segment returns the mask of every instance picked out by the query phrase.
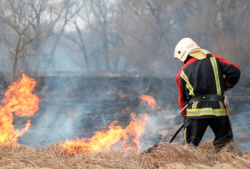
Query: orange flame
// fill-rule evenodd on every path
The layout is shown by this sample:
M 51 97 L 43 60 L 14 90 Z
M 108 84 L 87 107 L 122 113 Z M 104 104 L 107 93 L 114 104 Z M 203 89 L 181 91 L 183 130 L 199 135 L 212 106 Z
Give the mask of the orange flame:
M 122 148 L 124 152 L 131 151 L 138 151 L 139 146 L 140 142 L 139 138 L 144 132 L 145 128 L 145 124 L 149 117 L 148 115 L 140 116 L 140 119 L 138 120 L 135 119 L 135 114 L 130 114 L 133 119 L 128 126 L 124 129 L 120 126 L 118 125 L 118 121 L 115 121 L 109 125 L 109 130 L 107 131 L 97 131 L 92 138 L 83 138 L 81 139 L 77 138 L 74 140 L 66 140 L 63 145 L 64 149 L 64 151 L 68 153 L 69 154 L 87 152 L 94 151 L 107 150 L 109 149 L 116 144 L 121 145 Z
M 147 108 L 149 108 L 153 110 L 162 110 L 162 107 L 158 106 L 157 102 L 155 100 L 152 96 L 146 95 L 142 95 L 141 97 L 140 95 L 141 101 L 140 103 L 142 104 L 143 102 L 147 102 L 148 104 Z
M 14 82 L 12 86 L 9 86 L 8 90 L 5 92 L 5 96 L 3 100 L 1 101 L 0 112 L 0 145 L 14 144 L 18 144 L 18 137 L 22 136 L 25 132 L 27 132 L 30 126 L 31 126 L 31 122 L 30 120 L 25 124 L 25 128 L 24 128 L 20 130 L 15 130 L 15 126 L 12 124 L 14 119 L 13 112 L 17 116 L 23 117 L 25 116 L 29 117 L 33 116 L 35 112 L 39 110 L 38 104 L 40 101 L 39 97 L 35 94 L 31 93 L 36 85 L 36 81 L 33 79 L 26 77 L 25 74 L 22 74 L 22 78 L 19 78 L 18 81 Z

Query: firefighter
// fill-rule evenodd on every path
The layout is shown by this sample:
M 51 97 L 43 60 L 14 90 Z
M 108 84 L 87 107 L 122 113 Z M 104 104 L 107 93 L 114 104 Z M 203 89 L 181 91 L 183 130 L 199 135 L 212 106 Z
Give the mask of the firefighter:
M 190 38 L 183 38 L 176 45 L 174 53 L 174 59 L 179 59 L 184 65 L 177 75 L 176 78 L 179 94 L 178 100 L 180 109 L 182 109 L 187 104 L 188 104 L 187 108 L 182 113 L 184 120 L 184 144 L 191 144 L 198 146 L 208 126 L 211 128 L 215 136 L 213 143 L 216 151 L 218 151 L 228 143 L 234 139 L 228 112 L 227 103 L 224 94 L 225 91 L 234 87 L 239 80 L 241 73 L 239 67 L 235 64 L 233 64 L 219 56 L 214 56 L 207 50 L 200 47 Z

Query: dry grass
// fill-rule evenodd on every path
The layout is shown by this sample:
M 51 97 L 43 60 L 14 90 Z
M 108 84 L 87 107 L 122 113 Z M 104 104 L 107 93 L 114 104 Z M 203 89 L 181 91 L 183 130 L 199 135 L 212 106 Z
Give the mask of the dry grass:
M 138 154 L 133 153 L 125 155 L 119 152 L 115 151 L 94 152 L 69 155 L 62 153 L 61 143 L 55 143 L 48 145 L 45 149 L 29 147 L 24 145 L 14 146 L 0 146 L 0 169 L 21 169 L 19 168 L 28 169 L 50 169 L 48 168 L 57 169 L 119 169 L 151 169 L 158 168 L 162 169 L 191 168 L 201 168 L 208 169 L 206 168 L 230 169 L 228 168 L 246 169 L 250 168 L 250 152 L 245 152 L 237 148 L 233 143 L 229 145 L 219 153 L 215 153 L 211 141 L 207 141 L 198 148 L 188 146 L 184 146 L 179 143 L 163 143 L 149 151 L 145 151 L 144 153 Z

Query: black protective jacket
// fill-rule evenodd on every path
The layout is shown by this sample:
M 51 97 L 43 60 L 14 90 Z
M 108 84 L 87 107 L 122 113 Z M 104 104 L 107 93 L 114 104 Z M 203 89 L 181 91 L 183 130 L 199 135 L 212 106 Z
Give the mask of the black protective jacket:
M 178 87 L 179 95 L 179 106 L 181 110 L 189 101 L 192 97 L 210 94 L 220 95 L 223 96 L 226 89 L 233 87 L 239 80 L 241 72 L 238 66 L 227 61 L 223 59 L 219 56 L 212 56 L 202 60 L 198 60 L 194 58 L 189 59 L 187 62 L 179 72 L 176 78 Z M 227 116 L 227 111 L 223 102 L 219 101 L 197 101 L 189 104 L 186 110 L 181 113 L 189 118 L 198 119 L 196 118 L 219 117 L 223 117 Z

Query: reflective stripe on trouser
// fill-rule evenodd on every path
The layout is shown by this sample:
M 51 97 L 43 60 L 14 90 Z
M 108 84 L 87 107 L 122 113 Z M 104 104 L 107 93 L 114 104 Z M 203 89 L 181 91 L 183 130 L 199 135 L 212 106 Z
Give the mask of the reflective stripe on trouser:
M 188 144 L 187 137 L 187 128 L 185 126 L 184 131 L 183 137 L 184 143 L 184 145 L 187 145 Z
M 191 117 L 193 116 L 194 117 L 207 115 L 212 116 L 226 116 L 227 114 L 227 112 L 225 108 L 220 109 L 206 108 L 200 108 L 198 109 L 187 109 L 187 113 L 186 116 Z

